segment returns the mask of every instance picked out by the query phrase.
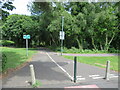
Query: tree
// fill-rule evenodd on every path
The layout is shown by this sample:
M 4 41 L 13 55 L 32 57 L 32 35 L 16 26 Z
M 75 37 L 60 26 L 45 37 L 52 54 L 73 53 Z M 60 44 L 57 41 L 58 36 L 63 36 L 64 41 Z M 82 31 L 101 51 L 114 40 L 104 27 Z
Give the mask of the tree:
M 8 10 L 9 11 L 11 11 L 16 8 L 11 4 L 14 4 L 10 1 L 5 1 L 7 2 L 1 1 L 0 2 L 0 8 L 1 14 L 0 12 L 1 15 L 0 16 L 3 16 L 1 18 L 4 22 L 9 14 Z
M 3 39 L 6 39 L 11 40 L 15 42 L 17 46 L 21 47 L 24 45 L 23 42 L 24 44 L 23 39 L 23 35 L 26 34 L 30 34 L 33 41 L 34 39 L 36 30 L 38 30 L 38 26 L 39 27 L 37 22 L 32 20 L 30 16 L 22 15 L 15 15 L 17 14 L 8 16 L 7 20 L 6 20 L 5 24 L 4 24 L 2 29 Z M 31 43 L 31 40 L 30 41 Z
M 43 43 L 45 44 L 43 45 L 49 45 L 58 46 L 60 42 L 59 41 L 59 31 L 61 31 L 61 17 L 64 16 L 64 23 L 65 39 L 64 43 L 66 47 L 70 48 L 73 47 L 73 46 L 82 50 L 83 49 L 93 49 L 97 50 L 97 49 L 101 50 L 105 50 L 108 51 L 112 44 L 113 47 L 114 46 L 116 45 L 111 42 L 115 41 L 114 42 L 118 40 L 115 38 L 120 36 L 117 36 L 119 32 L 118 29 L 118 19 L 119 15 L 116 9 L 117 8 L 116 3 L 110 3 L 106 2 L 102 3 L 100 2 L 96 3 L 90 2 L 92 3 L 82 2 L 71 2 L 67 3 L 49 2 L 34 2 L 31 7 L 30 5 L 32 15 L 34 16 L 35 14 L 38 19 L 39 25 L 39 30 L 37 31 L 41 32 L 41 35 L 39 35 L 39 41 Z M 44 8 L 43 6 L 44 4 Z
M 79 28 L 81 29 L 81 33 L 82 33 L 80 37 L 78 36 L 77 42 L 82 43 L 82 40 L 83 42 L 85 38 L 90 45 L 91 43 L 94 49 L 98 49 L 101 48 L 102 50 L 104 46 L 104 50 L 108 51 L 109 47 L 117 33 L 118 33 L 117 22 L 118 22 L 116 16 L 116 11 L 114 7 L 114 3 L 84 3 L 78 2 L 80 3 L 73 3 L 67 4 L 67 10 L 71 9 L 71 14 L 77 18 L 78 19 L 76 19 L 78 23 L 76 23 L 78 27 Z M 91 38 L 91 40 L 87 40 L 88 39 L 86 38 Z M 99 45 L 100 43 L 100 47 Z M 101 37 L 103 38 L 100 38 Z

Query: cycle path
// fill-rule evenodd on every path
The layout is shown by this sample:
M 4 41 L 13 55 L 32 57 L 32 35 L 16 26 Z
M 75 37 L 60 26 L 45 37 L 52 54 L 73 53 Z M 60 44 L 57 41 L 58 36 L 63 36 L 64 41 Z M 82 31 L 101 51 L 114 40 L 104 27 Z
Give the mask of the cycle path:
M 47 87 L 45 88 L 53 87 L 51 88 L 56 87 L 63 87 L 68 85 L 72 85 L 75 83 L 71 82 L 71 81 L 61 69 L 53 62 L 51 60 L 48 56 L 47 54 L 41 53 L 41 51 L 39 51 L 33 58 L 31 62 L 27 65 L 21 69 L 9 74 L 9 75 L 2 80 L 2 87 L 5 88 L 32 88 L 28 82 L 31 82 L 30 70 L 29 65 L 33 64 L 35 69 L 36 79 L 41 82 L 41 86 L 39 87 Z M 63 62 L 63 64 L 61 61 L 61 65 L 63 66 L 67 64 Z
M 111 76 L 110 74 L 110 79 L 109 81 L 104 79 L 105 75 L 105 71 L 107 71 L 103 68 L 101 68 L 94 66 L 92 66 L 90 65 L 77 62 L 77 75 L 78 79 L 77 82 L 81 84 L 86 84 L 84 85 L 88 84 L 92 85 L 90 84 L 95 84 L 101 88 L 118 88 L 118 72 L 113 71 L 111 70 L 110 72 Z M 74 62 L 71 60 L 65 59 L 64 57 L 60 56 L 50 53 L 49 54 L 54 61 L 58 64 L 60 65 L 60 61 L 61 62 L 67 63 L 67 65 L 61 67 L 65 70 L 62 71 L 66 70 L 64 71 L 68 73 L 65 74 L 70 78 L 73 79 L 74 71 L 73 66 L 74 68 Z
M 40 81 L 43 84 L 39 87 L 46 88 L 61 88 L 73 86 L 90 85 L 96 85 L 101 88 L 118 88 L 118 78 L 112 78 L 108 81 L 105 80 L 101 78 L 99 79 L 93 79 L 93 77 L 88 76 L 91 75 L 99 75 L 99 77 L 104 76 L 105 70 L 106 69 L 104 69 L 89 65 L 80 63 L 77 64 L 77 76 L 79 76 L 77 83 L 74 83 L 74 82 L 70 80 L 73 79 L 73 61 L 71 60 L 66 59 L 54 53 L 47 50 L 40 50 L 33 58 L 31 62 L 27 65 L 21 69 L 16 71 L 12 73 L 7 77 L 2 80 L 2 84 L 3 88 L 20 88 L 31 88 L 30 84 L 28 82 L 32 81 L 31 80 L 29 66 L 31 64 L 35 65 L 34 66 L 36 75 L 36 79 Z M 117 75 L 117 73 L 112 71 L 111 73 L 115 75 Z

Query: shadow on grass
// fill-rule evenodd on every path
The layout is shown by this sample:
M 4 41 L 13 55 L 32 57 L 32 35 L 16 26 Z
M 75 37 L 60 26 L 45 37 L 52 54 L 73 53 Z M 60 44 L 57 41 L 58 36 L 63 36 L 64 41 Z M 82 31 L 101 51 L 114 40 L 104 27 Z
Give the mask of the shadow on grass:
M 2 51 L 4 52 L 1 52 L 5 54 L 7 59 L 6 62 L 4 70 L 4 72 L 8 70 L 8 69 L 12 69 L 17 67 L 21 64 L 25 62 L 28 58 L 24 55 L 25 56 L 15 53 L 17 52 L 11 51 Z

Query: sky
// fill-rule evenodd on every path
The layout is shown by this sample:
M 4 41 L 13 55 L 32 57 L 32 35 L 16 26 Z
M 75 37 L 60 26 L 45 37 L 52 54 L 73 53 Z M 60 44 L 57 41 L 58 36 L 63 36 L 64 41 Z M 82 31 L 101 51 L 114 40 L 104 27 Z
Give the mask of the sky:
M 16 9 L 11 10 L 13 11 L 9 11 L 11 15 L 12 14 L 17 14 L 28 15 L 32 15 L 29 13 L 31 12 L 27 10 L 27 4 L 32 1 L 35 1 L 33 0 L 13 0 L 13 6 L 17 7 L 16 8 Z M 38 0 L 38 1 L 39 1 L 40 0 Z
M 13 6 L 17 7 L 16 8 L 16 9 L 11 10 L 13 11 L 9 11 L 11 15 L 12 14 L 17 14 L 26 15 L 30 15 L 30 11 L 27 10 L 27 4 L 33 0 L 14 0 L 13 2 Z
M 16 9 L 11 10 L 13 11 L 9 11 L 11 15 L 12 14 L 18 14 L 27 15 L 31 15 L 30 11 L 28 11 L 27 6 L 28 3 L 33 1 L 35 0 L 12 0 L 13 2 L 13 6 L 17 7 L 16 8 Z M 92 0 L 97 2 L 99 0 Z M 84 0 L 87 1 L 93 1 L 91 0 Z

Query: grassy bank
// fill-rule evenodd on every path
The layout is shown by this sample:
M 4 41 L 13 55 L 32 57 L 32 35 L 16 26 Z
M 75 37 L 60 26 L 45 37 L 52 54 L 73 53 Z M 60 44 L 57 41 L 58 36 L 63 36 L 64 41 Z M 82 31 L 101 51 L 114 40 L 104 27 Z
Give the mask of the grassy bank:
M 113 70 L 118 71 L 118 57 L 117 56 L 113 56 L 99 57 L 95 57 L 97 56 L 92 57 L 78 56 L 77 58 L 78 62 L 79 62 L 92 65 L 100 67 L 105 68 L 106 64 L 106 61 L 109 60 L 110 60 L 111 64 L 109 65 L 111 65 L 110 69 Z M 64 56 L 65 58 L 73 60 L 75 58 L 72 56 Z
M 7 69 L 15 68 L 22 64 L 32 57 L 33 54 L 37 52 L 38 51 L 33 50 L 29 50 L 28 52 L 29 54 L 27 58 L 26 55 L 26 49 L 24 48 L 14 48 L 4 47 L 0 47 L 0 51 L 1 50 L 4 55 L 5 53 L 5 55 L 7 59 L 7 61 L 5 65 L 4 71 L 9 70 Z M 1 68 L 0 70 L 1 72 Z

